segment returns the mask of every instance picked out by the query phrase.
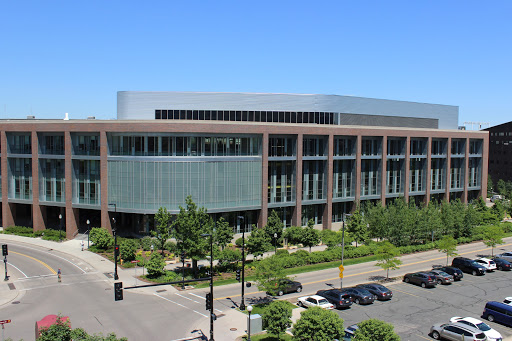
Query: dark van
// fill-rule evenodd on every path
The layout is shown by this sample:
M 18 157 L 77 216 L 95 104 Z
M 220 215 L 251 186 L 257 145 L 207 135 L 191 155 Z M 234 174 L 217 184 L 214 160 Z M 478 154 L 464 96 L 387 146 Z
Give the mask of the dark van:
M 512 327 L 512 306 L 499 302 L 493 301 L 489 301 L 486 305 L 483 312 L 482 317 L 486 319 L 491 322 L 498 322 Z

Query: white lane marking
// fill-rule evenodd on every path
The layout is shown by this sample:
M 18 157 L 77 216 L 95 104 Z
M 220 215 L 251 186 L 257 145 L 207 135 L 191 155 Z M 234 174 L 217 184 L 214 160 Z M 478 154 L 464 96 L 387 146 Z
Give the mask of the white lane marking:
M 52 274 L 49 274 L 45 275 L 40 275 L 30 276 L 25 278 L 21 278 L 17 280 L 19 281 L 23 281 L 33 279 L 43 278 L 48 277 L 55 277 L 58 275 Z M 80 276 L 82 277 L 85 274 L 72 274 L 68 275 L 62 276 L 68 278 Z M 88 272 L 90 273 L 86 273 L 86 275 L 97 274 L 97 272 Z
M 48 285 L 29 288 L 20 289 L 20 291 L 26 291 L 39 289 L 43 289 L 53 287 L 62 286 L 66 286 L 78 284 L 86 284 L 94 282 L 106 282 L 108 283 L 109 281 L 105 279 L 105 280 L 84 281 L 80 282 L 66 283 L 59 283 Z
M 170 302 L 187 309 L 191 310 L 196 313 L 204 317 L 209 317 L 195 310 L 180 304 L 171 300 L 156 293 L 153 294 L 165 300 Z
M 44 253 L 48 254 L 61 259 L 71 264 L 79 269 L 84 273 L 86 273 L 86 271 L 81 268 L 81 267 L 74 263 L 64 258 L 59 256 L 52 253 L 47 252 L 37 249 L 29 247 L 22 245 L 16 244 L 16 246 L 18 246 L 33 250 Z
M 174 293 L 177 295 L 181 297 L 196 303 L 199 304 L 199 302 L 184 296 L 178 293 Z
M 189 294 L 197 297 L 203 300 L 206 300 L 206 298 L 193 293 L 191 293 Z M 214 309 L 214 310 L 218 310 L 217 311 L 222 313 L 222 311 L 215 308 Z M 195 302 L 198 303 L 200 302 Z
M 7 264 L 15 268 L 16 269 L 27 278 L 29 277 L 22 271 L 17 267 L 11 263 L 9 262 L 7 262 Z

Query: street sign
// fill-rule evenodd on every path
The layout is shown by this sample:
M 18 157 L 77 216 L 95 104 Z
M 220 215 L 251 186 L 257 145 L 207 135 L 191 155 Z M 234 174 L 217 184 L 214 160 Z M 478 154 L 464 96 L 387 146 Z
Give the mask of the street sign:
M 343 278 L 343 272 L 340 272 L 339 277 L 339 278 Z
M 344 271 L 344 267 L 345 266 L 341 265 L 339 267 L 340 272 L 343 272 Z
M 10 320 L 2 320 L 1 319 L 0 324 L 4 325 L 3 324 L 9 323 L 12 321 Z
M 140 261 L 138 260 L 132 260 L 131 263 L 137 263 Z

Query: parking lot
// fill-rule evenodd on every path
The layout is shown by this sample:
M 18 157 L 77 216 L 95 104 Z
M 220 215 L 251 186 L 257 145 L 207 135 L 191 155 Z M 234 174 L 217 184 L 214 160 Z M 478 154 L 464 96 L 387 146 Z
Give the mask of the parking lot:
M 512 271 L 496 271 L 482 276 L 473 276 L 465 273 L 463 280 L 449 285 L 439 285 L 435 288 L 426 288 L 398 281 L 386 286 L 393 291 L 393 298 L 389 301 L 376 301 L 372 304 L 363 306 L 354 304 L 348 310 L 335 310 L 344 320 L 345 327 L 370 318 L 380 319 L 393 324 L 402 341 L 433 340 L 428 334 L 431 326 L 436 323 L 448 322 L 451 317 L 458 316 L 465 317 L 469 316 L 483 320 L 481 317 L 486 301 L 497 301 L 502 302 L 505 297 L 512 296 L 510 282 L 512 278 Z M 512 336 L 512 329 L 503 325 L 486 321 L 490 326 L 500 332 L 504 339 Z

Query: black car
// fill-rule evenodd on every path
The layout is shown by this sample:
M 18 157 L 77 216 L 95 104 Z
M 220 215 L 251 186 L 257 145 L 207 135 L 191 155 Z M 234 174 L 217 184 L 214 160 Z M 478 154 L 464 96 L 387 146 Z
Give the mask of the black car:
M 486 271 L 486 268 L 473 260 L 463 257 L 455 257 L 452 262 L 452 266 L 455 267 L 459 268 L 461 271 L 465 272 L 470 273 L 475 276 L 478 275 L 485 275 Z
M 385 287 L 379 284 L 363 284 L 355 286 L 357 287 L 364 288 L 377 297 L 377 300 L 390 300 L 393 296 L 393 295 L 392 291 Z
M 456 281 L 460 281 L 463 277 L 463 272 L 459 269 L 455 267 L 448 266 L 444 266 L 438 267 L 440 266 L 434 266 L 433 269 L 443 271 L 453 276 L 455 282 Z
M 273 295 L 277 294 L 279 296 L 283 296 L 281 295 L 293 292 L 301 292 L 302 290 L 302 285 L 300 282 L 288 280 L 289 279 L 286 279 L 281 281 L 281 286 L 280 284 L 281 289 L 277 289 L 279 287 L 277 283 L 275 283 L 276 288 L 275 292 L 269 294 Z
M 357 304 L 371 304 L 378 297 L 367 290 L 363 288 L 360 288 L 356 287 L 354 288 L 350 288 L 342 289 L 342 293 L 349 294 L 353 302 Z
M 493 258 L 492 260 L 496 263 L 497 269 L 503 271 L 508 271 L 512 270 L 512 263 L 509 262 L 504 259 L 498 258 Z
M 409 273 L 405 275 L 404 276 L 403 280 L 404 282 L 419 285 L 424 288 L 427 287 L 434 287 L 437 285 L 437 281 L 434 275 L 430 275 L 426 273 L 422 272 L 419 272 L 415 273 Z
M 338 289 L 329 289 L 327 290 L 319 290 L 316 294 L 325 298 L 332 304 L 337 308 L 347 308 L 351 306 L 353 302 L 351 297 L 349 294 L 345 293 Z

